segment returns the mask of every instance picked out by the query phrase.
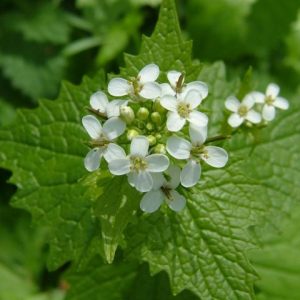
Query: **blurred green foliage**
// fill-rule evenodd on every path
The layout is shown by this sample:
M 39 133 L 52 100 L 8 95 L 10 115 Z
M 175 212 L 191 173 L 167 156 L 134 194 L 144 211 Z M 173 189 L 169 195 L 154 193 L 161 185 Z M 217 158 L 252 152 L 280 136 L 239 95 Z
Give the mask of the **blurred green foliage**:
M 78 83 L 84 74 L 94 74 L 101 66 L 108 72 L 116 71 L 123 62 L 122 52 L 137 53 L 141 42 L 141 33 L 149 34 L 155 26 L 160 0 L 79 0 L 75 1 L 1 0 L 0 8 L 0 126 L 9 124 L 15 118 L 15 110 L 20 107 L 33 107 L 39 97 L 54 99 L 58 93 L 61 80 L 65 79 Z M 216 60 L 224 60 L 231 76 L 242 75 L 248 70 L 249 66 L 253 66 L 253 76 L 256 86 L 265 86 L 266 81 L 273 80 L 281 85 L 287 97 L 295 94 L 300 81 L 300 0 L 178 0 L 179 15 L 185 36 L 194 40 L 194 58 L 208 64 Z M 0 169 L 0 300 L 58 300 L 63 299 L 65 286 L 61 278 L 62 271 L 52 275 L 46 271 L 46 253 L 47 230 L 41 228 L 37 230 L 30 227 L 29 215 L 7 206 L 15 187 L 6 183 L 10 175 Z M 299 208 L 277 238 L 271 237 L 261 242 L 265 250 L 253 253 L 253 261 L 262 279 L 257 285 L 258 299 L 299 299 L 299 284 L 300 280 L 299 263 L 300 252 L 299 243 Z M 132 299 L 141 299 L 143 293 L 147 293 L 147 299 L 194 299 L 193 295 L 181 295 L 175 298 L 170 295 L 169 283 L 164 273 L 151 278 L 146 267 L 129 266 L 131 271 L 130 283 L 135 292 Z M 127 289 L 114 290 L 115 284 L 111 285 L 107 285 L 118 296 L 126 297 Z M 76 290 L 79 294 L 89 287 L 90 282 L 88 277 Z M 100 269 L 93 279 L 99 282 L 107 280 Z M 114 268 L 103 267 L 106 275 L 115 274 Z M 154 287 L 160 283 L 165 289 L 157 291 Z M 70 282 L 78 282 L 76 275 L 72 275 Z M 122 267 L 117 269 L 119 276 L 123 276 Z M 103 292 L 102 285 L 99 285 L 99 293 Z M 137 284 L 137 278 L 142 279 Z M 285 297 L 289 293 L 291 298 Z

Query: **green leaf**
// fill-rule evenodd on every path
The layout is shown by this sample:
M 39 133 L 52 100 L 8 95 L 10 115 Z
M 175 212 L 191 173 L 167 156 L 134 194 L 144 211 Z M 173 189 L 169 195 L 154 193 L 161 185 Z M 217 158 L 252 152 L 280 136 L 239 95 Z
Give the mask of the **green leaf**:
M 131 283 L 136 275 L 137 264 L 135 263 L 128 264 L 122 263 L 111 265 L 103 265 L 100 260 L 95 258 L 89 265 L 87 269 L 85 269 L 81 272 L 74 272 L 70 271 L 70 274 L 65 277 L 70 286 L 70 290 L 67 294 L 66 300 L 83 300 L 87 299 L 96 300 L 104 299 L 109 300 L 118 300 L 122 299 L 122 295 Z
M 300 213 L 299 204 L 294 210 L 291 216 L 284 219 L 282 229 L 278 231 L 274 235 L 274 229 L 267 228 L 263 237 L 260 237 L 262 248 L 250 252 L 250 257 L 261 279 L 256 283 L 257 289 L 257 299 L 262 300 L 279 300 L 283 299 L 290 300 L 294 300 L 299 299 L 300 295 L 299 283 L 300 281 L 300 261 L 299 257 L 300 251 L 300 227 L 299 223 Z
M 122 239 L 122 234 L 127 225 L 131 220 L 139 206 L 140 198 L 140 193 L 138 192 L 127 183 L 127 177 L 116 177 L 112 179 L 109 175 L 106 182 L 104 179 L 100 182 L 103 192 L 97 200 L 96 213 L 101 222 L 102 237 L 104 245 L 104 252 L 106 260 L 110 263 L 112 263 L 117 248 Z
M 80 180 L 87 174 L 83 166 L 83 158 L 89 149 L 83 143 L 87 137 L 81 124 L 81 117 L 84 113 L 84 108 L 90 95 L 98 89 L 100 82 L 104 82 L 102 73 L 93 80 L 85 79 L 80 88 L 67 83 L 63 84 L 59 99 L 55 102 L 43 100 L 37 109 L 31 110 L 19 110 L 14 124 L 7 129 L 0 130 L 0 166 L 12 170 L 13 175 L 9 182 L 17 184 L 18 190 L 12 201 L 15 206 L 28 210 L 33 216 L 36 226 L 45 226 L 49 228 L 50 234 L 49 241 L 52 246 L 49 258 L 49 267 L 53 269 L 70 260 L 76 259 L 79 263 L 82 262 L 95 252 L 101 251 L 101 242 L 99 224 L 94 215 L 93 204 L 93 196 L 84 180 Z
M 128 300 L 155 300 L 159 299 L 168 300 L 196 300 L 199 299 L 187 290 L 177 296 L 172 296 L 169 281 L 166 273 L 162 272 L 154 276 L 150 276 L 148 266 L 145 264 L 140 265 L 136 262 L 120 262 L 109 265 L 103 265 L 100 259 L 95 259 L 90 262 L 87 268 L 79 272 L 71 269 L 65 276 L 65 280 L 69 284 L 70 288 L 67 294 L 66 300 L 83 300 L 87 299 L 94 300 Z

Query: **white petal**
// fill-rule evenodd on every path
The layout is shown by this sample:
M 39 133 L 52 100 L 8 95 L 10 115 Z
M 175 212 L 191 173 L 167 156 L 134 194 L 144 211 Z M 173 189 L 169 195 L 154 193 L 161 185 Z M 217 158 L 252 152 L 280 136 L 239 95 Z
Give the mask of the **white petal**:
M 273 105 L 278 108 L 285 110 L 289 108 L 289 103 L 286 99 L 281 97 L 277 97 L 274 102 Z
M 91 115 L 87 115 L 82 118 L 82 123 L 84 127 L 92 139 L 97 139 L 101 136 L 102 132 L 102 128 L 101 124 L 95 116 Z
M 207 137 L 207 126 L 202 127 L 196 126 L 195 125 L 191 123 L 189 127 L 189 134 L 193 145 L 199 146 L 203 144 L 205 141 Z
M 195 81 L 187 84 L 182 93 L 182 97 L 186 97 L 184 96 L 191 90 L 195 90 L 199 92 L 201 98 L 201 102 L 206 96 L 207 98 L 208 92 L 208 86 L 203 82 L 199 81 Z
M 157 65 L 153 64 L 148 64 L 139 72 L 138 76 L 140 83 L 153 82 L 158 78 L 159 74 L 159 68 Z
M 187 159 L 190 157 L 190 153 L 192 146 L 190 142 L 182 138 L 176 137 L 170 137 L 167 141 L 166 148 L 170 155 L 178 159 Z
M 139 172 L 133 172 L 132 175 L 132 181 L 136 189 L 141 192 L 147 192 L 151 190 L 153 186 L 153 181 L 152 177 L 150 173 L 146 171 L 141 171 Z
M 252 110 L 248 111 L 248 112 L 246 116 L 246 120 L 250 121 L 252 123 L 257 124 L 261 122 L 261 115 L 257 112 L 253 110 Z
M 255 92 L 257 91 L 251 93 L 251 94 L 254 99 L 255 99 L 255 103 L 264 103 L 265 99 L 266 96 L 262 93 L 260 92 Z
M 278 85 L 273 83 L 270 83 L 267 87 L 266 91 L 266 95 L 272 97 L 272 99 L 274 99 L 279 95 L 280 89 Z
M 167 199 L 170 201 L 167 201 L 168 206 L 174 211 L 177 212 L 181 211 L 185 206 L 186 205 L 186 201 L 185 197 L 180 194 L 176 191 L 175 190 L 171 190 L 170 192 L 171 196 L 171 199 Z
M 169 160 L 167 156 L 162 154 L 154 154 L 147 156 L 146 159 L 145 159 L 147 163 L 147 170 L 150 172 L 156 173 L 165 171 L 169 166 Z
M 108 165 L 110 172 L 114 175 L 121 175 L 128 174 L 130 171 L 130 160 L 127 158 L 123 158 L 125 159 L 118 159 L 110 161 Z
M 184 102 L 189 104 L 190 108 L 193 109 L 194 109 L 199 106 L 202 100 L 201 96 L 198 91 L 194 90 L 190 90 L 185 96 L 184 98 Z
M 228 123 L 231 127 L 235 128 L 239 126 L 243 123 L 244 119 L 245 118 L 242 118 L 239 114 L 235 113 L 233 113 L 233 115 L 232 113 L 228 119 Z
M 264 120 L 268 121 L 272 121 L 275 117 L 275 107 L 270 105 L 265 104 L 262 111 L 262 115 Z
M 140 96 L 146 99 L 154 99 L 158 98 L 161 94 L 161 88 L 159 84 L 155 82 L 148 82 L 144 84 L 140 92 L 139 93 Z
M 138 136 L 134 138 L 133 138 L 131 142 L 130 149 L 130 155 L 133 156 L 140 156 L 145 157 L 148 153 L 149 146 L 149 142 L 147 138 L 144 136 Z
M 101 91 L 99 91 L 95 93 L 90 97 L 90 104 L 93 109 L 101 112 L 104 113 L 106 112 L 106 109 L 108 104 L 108 100 L 106 94 Z
M 161 85 L 160 83 L 161 91 L 161 97 L 162 97 L 166 95 L 168 95 L 175 96 L 176 94 L 174 90 L 172 88 L 168 83 L 162 83 Z
M 207 158 L 206 156 L 202 154 L 201 157 L 206 163 L 216 168 L 220 168 L 225 166 L 228 160 L 228 155 L 226 151 L 222 148 L 214 146 L 206 146 L 205 149 L 207 152 Z
M 176 98 L 175 97 L 170 95 L 165 95 L 167 96 L 163 96 L 160 101 L 161 106 L 162 106 L 168 110 L 174 112 L 178 111 L 177 110 L 177 106 L 178 102 Z
M 167 127 L 169 131 L 176 132 L 182 129 L 183 126 L 185 125 L 186 121 L 184 118 L 180 117 L 178 113 L 176 112 L 169 112 L 167 116 Z
M 168 169 L 167 169 L 165 173 L 170 177 L 169 181 L 167 182 L 167 186 L 172 189 L 176 189 L 179 186 L 180 182 L 180 174 L 181 170 L 178 166 L 174 165 L 170 165 Z
M 242 105 L 244 105 L 249 109 L 250 109 L 254 106 L 255 102 L 255 99 L 252 94 L 247 94 L 242 101 Z
M 159 189 L 163 186 L 166 181 L 166 180 L 162 173 L 152 173 L 151 175 L 153 179 L 153 185 L 152 189 L 155 190 Z
M 237 112 L 240 105 L 240 103 L 238 99 L 237 98 L 233 96 L 229 96 L 226 100 L 225 102 L 225 106 L 229 111 L 233 112 Z
M 100 165 L 101 158 L 103 150 L 100 148 L 94 148 L 89 151 L 84 160 L 84 165 L 86 169 L 90 172 L 92 172 L 98 169 Z
M 145 194 L 142 199 L 140 203 L 140 207 L 142 211 L 149 213 L 153 213 L 154 211 L 158 210 L 161 205 L 162 204 L 164 199 L 164 194 L 159 190 L 155 190 L 157 191 L 151 191 Z
M 180 177 L 181 184 L 185 187 L 191 187 L 195 185 L 199 181 L 201 172 L 201 168 L 200 164 L 193 160 L 189 160 L 187 164 L 184 167 L 181 172 Z
M 193 111 L 189 114 L 188 121 L 195 125 L 200 127 L 204 127 L 207 126 L 208 122 L 208 118 L 204 113 L 197 111 Z
M 108 87 L 108 92 L 113 96 L 124 96 L 129 94 L 132 90 L 132 86 L 130 82 L 122 78 L 114 78 L 109 82 Z
M 171 86 L 175 88 L 180 77 L 182 73 L 177 71 L 172 70 L 167 73 L 167 77 L 171 85 Z
M 105 159 L 108 163 L 112 161 L 113 160 L 121 159 L 125 159 L 126 158 L 126 154 L 123 148 L 116 144 L 112 143 L 110 143 L 107 147 L 106 151 L 104 153 L 104 157 Z
M 113 117 L 117 117 L 120 116 L 120 107 L 124 105 L 127 105 L 128 101 L 126 100 L 121 100 L 117 99 L 119 100 L 114 100 L 108 103 L 106 110 L 108 119 L 109 118 Z
M 103 125 L 103 131 L 109 140 L 113 140 L 123 134 L 126 128 L 126 124 L 121 119 L 117 117 L 115 117 L 108 119 Z

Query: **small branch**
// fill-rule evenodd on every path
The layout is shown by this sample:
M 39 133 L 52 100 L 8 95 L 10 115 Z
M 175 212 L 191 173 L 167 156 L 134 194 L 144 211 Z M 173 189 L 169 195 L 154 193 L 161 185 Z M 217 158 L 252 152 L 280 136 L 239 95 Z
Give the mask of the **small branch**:
M 213 142 L 218 141 L 229 139 L 231 138 L 231 135 L 221 135 L 213 137 L 207 139 L 205 143 L 209 143 Z

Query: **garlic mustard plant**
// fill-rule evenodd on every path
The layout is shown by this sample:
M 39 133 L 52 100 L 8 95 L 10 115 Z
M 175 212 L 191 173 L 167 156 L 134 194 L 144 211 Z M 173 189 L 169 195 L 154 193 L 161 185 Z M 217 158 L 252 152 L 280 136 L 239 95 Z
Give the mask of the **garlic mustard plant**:
M 99 169 L 102 156 L 107 162 L 107 168 L 113 176 L 127 176 L 129 184 L 143 194 L 140 206 L 142 210 L 149 213 L 156 211 L 165 202 L 173 211 L 180 212 L 186 204 L 186 199 L 181 193 L 185 188 L 189 188 L 197 184 L 200 178 L 201 169 L 200 160 L 205 161 L 208 165 L 219 168 L 226 165 L 228 158 L 227 152 L 222 148 L 206 144 L 208 119 L 207 115 L 200 111 L 202 102 L 208 96 L 208 86 L 202 81 L 185 82 L 185 74 L 174 70 L 167 72 L 168 82 L 158 82 L 160 71 L 156 64 L 152 63 L 142 68 L 135 78 L 113 78 L 108 85 L 108 95 L 103 91 L 98 91 L 91 96 L 89 111 L 93 114 L 83 117 L 82 122 L 91 139 L 88 145 L 92 148 L 88 153 L 83 164 L 89 172 Z M 182 166 L 182 160 L 187 160 L 186 164 Z

